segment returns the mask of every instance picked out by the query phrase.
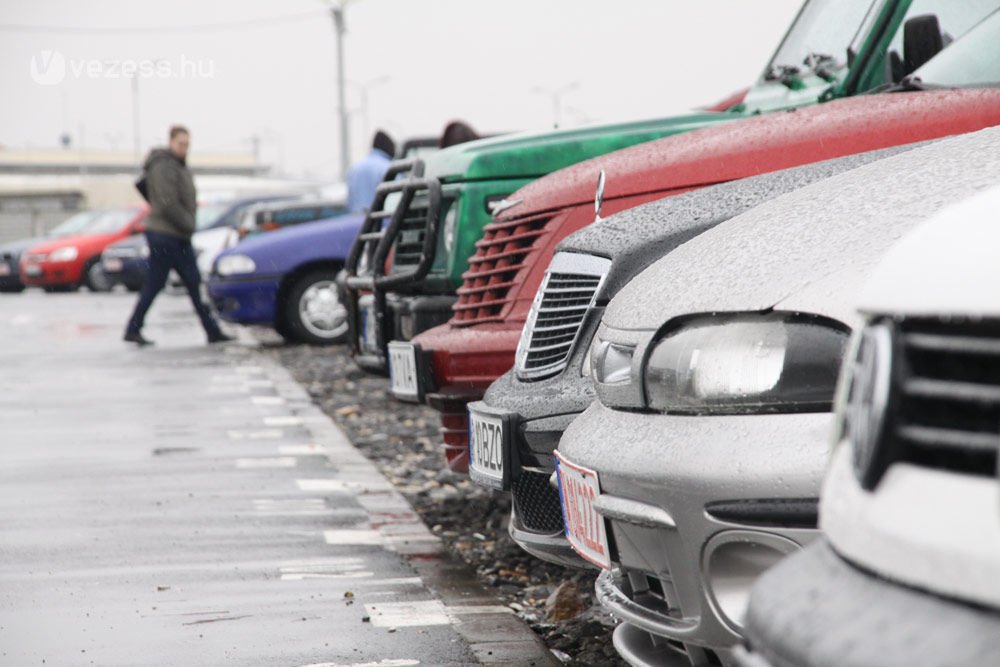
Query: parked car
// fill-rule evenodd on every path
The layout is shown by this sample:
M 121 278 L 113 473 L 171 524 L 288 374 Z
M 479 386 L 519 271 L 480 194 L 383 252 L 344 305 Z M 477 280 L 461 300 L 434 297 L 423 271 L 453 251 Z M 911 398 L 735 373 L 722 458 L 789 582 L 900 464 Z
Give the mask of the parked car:
M 566 429 L 557 449 L 557 470 L 567 536 L 574 549 L 601 569 L 596 594 L 604 608 L 623 621 L 614 636 L 616 650 L 635 666 L 687 659 L 693 664 L 733 664 L 731 647 L 740 640 L 749 586 L 768 567 L 817 537 L 817 499 L 829 452 L 828 430 L 836 380 L 851 329 L 859 323 L 851 305 L 870 270 L 900 236 L 946 205 L 1000 181 L 1000 128 L 993 128 L 908 151 L 830 178 L 769 201 L 696 237 L 640 273 L 609 302 L 591 348 L 591 373 L 598 399 Z
M 365 370 L 386 373 L 389 341 L 406 340 L 449 319 L 463 274 L 470 269 L 469 260 L 492 212 L 511 219 L 511 226 L 503 231 L 504 243 L 496 247 L 500 264 L 491 266 L 464 304 L 473 318 L 496 316 L 490 309 L 504 304 L 490 293 L 506 290 L 526 247 L 535 239 L 546 234 L 547 215 L 518 220 L 517 200 L 509 195 L 536 178 L 585 159 L 663 137 L 776 110 L 792 108 L 862 92 L 887 82 L 885 56 L 910 0 L 884 2 L 813 0 L 806 3 L 766 70 L 738 105 L 723 113 L 704 113 L 617 126 L 604 126 L 536 135 L 524 135 L 473 142 L 436 153 L 424 162 L 400 163 L 379 191 L 347 265 L 346 291 L 355 359 Z M 657 197 L 619 200 L 624 191 L 617 191 L 606 204 L 610 212 Z M 588 175 L 584 199 L 590 199 L 596 174 Z M 920 42 L 923 53 L 932 51 L 933 45 L 913 38 L 910 51 Z M 642 183 L 649 191 L 662 192 L 659 183 Z M 559 208 L 584 201 L 549 201 Z
M 236 227 L 245 211 L 257 203 L 286 201 L 294 197 L 283 195 L 267 195 L 241 198 L 235 200 L 200 203 L 196 213 L 196 230 L 191 240 L 196 252 L 198 264 L 203 279 L 207 280 L 214 259 L 222 250 L 237 242 Z M 148 245 L 144 235 L 135 235 L 112 244 L 102 254 L 102 268 L 113 284 L 121 283 L 132 292 L 141 288 L 148 268 Z M 172 271 L 167 282 L 174 287 L 182 287 L 180 278 Z
M 349 212 L 345 200 L 320 200 L 298 199 L 289 201 L 259 203 L 245 211 L 241 217 L 237 229 L 240 238 L 257 233 L 272 231 L 288 226 L 345 215 Z
M 317 344 L 329 344 L 342 341 L 347 333 L 346 312 L 340 300 L 335 280 L 360 228 L 362 215 L 348 215 L 293 226 L 274 233 L 253 236 L 222 252 L 216 260 L 208 284 L 208 292 L 221 317 L 232 322 L 273 326 L 287 340 Z
M 119 240 L 143 232 L 142 223 L 148 212 L 148 206 L 106 210 L 77 233 L 45 241 L 33 246 L 22 254 L 19 265 L 20 278 L 25 285 L 43 287 L 46 291 L 73 290 L 85 285 L 92 291 L 107 291 L 112 285 L 104 274 L 101 265 L 101 254 L 107 246 Z
M 560 363 L 549 367 L 544 375 L 522 375 L 523 363 L 493 383 L 482 401 L 470 403 L 470 475 L 478 484 L 512 493 L 512 508 L 508 528 L 511 537 L 524 549 L 541 558 L 564 565 L 583 566 L 586 562 L 573 552 L 565 538 L 558 492 L 549 482 L 555 468 L 553 453 L 564 429 L 596 398 L 587 367 L 587 353 L 605 305 L 629 280 L 682 243 L 763 202 L 824 178 L 912 148 L 908 145 L 841 158 L 749 178 L 699 190 L 629 209 L 574 233 L 559 244 L 536 300 L 526 339 L 531 340 L 547 330 L 549 317 L 538 313 L 538 304 L 552 305 L 556 299 L 577 297 L 581 307 L 571 312 L 572 326 L 563 329 L 566 353 Z M 435 329 L 414 339 L 420 341 Z
M 78 233 L 97 217 L 101 214 L 101 210 L 86 210 L 75 214 L 57 226 L 44 236 L 8 242 L 0 245 L 0 293 L 21 292 L 27 287 L 21 280 L 19 270 L 20 257 L 24 251 L 49 239 L 57 238 Z
M 745 631 L 752 653 L 743 652 L 738 664 L 748 667 L 775 667 L 787 665 L 872 667 L 1000 665 L 1000 509 L 996 476 L 998 405 L 996 401 L 1000 307 L 987 286 L 998 284 L 1000 273 L 994 250 L 1000 242 L 996 213 L 1000 208 L 1000 186 L 946 209 L 901 241 L 874 271 L 859 300 L 854 350 L 841 378 L 832 458 L 819 507 L 824 538 L 763 575 L 752 591 Z

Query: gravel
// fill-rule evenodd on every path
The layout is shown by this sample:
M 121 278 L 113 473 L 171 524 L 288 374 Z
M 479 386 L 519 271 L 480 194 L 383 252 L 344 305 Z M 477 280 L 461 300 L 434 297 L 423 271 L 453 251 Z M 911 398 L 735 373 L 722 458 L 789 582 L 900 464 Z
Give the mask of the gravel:
M 474 567 L 481 583 L 494 589 L 566 665 L 625 665 L 613 648 L 611 637 L 615 622 L 596 603 L 593 592 L 595 571 L 565 568 L 536 559 L 520 549 L 506 534 L 511 497 L 481 487 L 446 468 L 438 440 L 439 419 L 436 412 L 424 406 L 401 403 L 390 396 L 386 379 L 363 372 L 354 363 L 345 347 L 315 347 L 283 344 L 270 330 L 255 330 L 264 352 L 277 358 L 307 390 L 319 407 L 343 428 L 357 447 L 381 469 L 435 534 L 441 537 L 451 552 Z M 569 620 L 550 622 L 545 603 L 551 596 L 558 607 L 554 614 L 575 615 Z

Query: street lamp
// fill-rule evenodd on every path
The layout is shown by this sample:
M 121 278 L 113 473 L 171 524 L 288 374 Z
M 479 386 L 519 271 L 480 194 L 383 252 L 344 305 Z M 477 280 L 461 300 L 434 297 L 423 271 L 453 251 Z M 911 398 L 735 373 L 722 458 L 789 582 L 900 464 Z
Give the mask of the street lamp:
M 341 178 L 345 179 L 350 166 L 348 113 L 346 107 L 345 89 L 344 38 L 346 30 L 344 11 L 351 0 L 339 0 L 339 2 L 328 1 L 335 32 L 337 53 L 337 78 L 338 110 L 340 130 L 340 162 Z
M 532 93 L 543 95 L 551 98 L 553 109 L 553 127 L 557 129 L 560 125 L 562 105 L 562 97 L 566 94 L 580 88 L 580 82 L 576 81 L 558 88 L 551 88 L 539 86 L 535 86 L 530 89 Z

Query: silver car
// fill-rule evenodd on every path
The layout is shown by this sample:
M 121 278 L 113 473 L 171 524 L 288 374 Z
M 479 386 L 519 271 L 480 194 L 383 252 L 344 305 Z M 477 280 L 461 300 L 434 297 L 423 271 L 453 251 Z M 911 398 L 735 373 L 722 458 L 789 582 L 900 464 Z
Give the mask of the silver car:
M 602 605 L 625 622 L 615 632 L 615 647 L 632 665 L 732 663 L 731 647 L 740 639 L 748 590 L 756 578 L 778 560 L 816 538 L 818 495 L 829 451 L 827 434 L 836 380 L 851 329 L 860 324 L 853 307 L 858 287 L 888 248 L 905 232 L 947 204 L 1000 181 L 1000 129 L 994 128 L 927 146 L 859 168 L 770 201 L 695 238 L 641 273 L 609 303 L 591 349 L 591 373 L 599 399 L 568 427 L 557 450 L 559 480 L 568 538 L 580 554 L 605 569 L 596 584 Z
M 862 293 L 859 310 L 865 324 L 857 336 L 851 363 L 845 365 L 834 433 L 835 450 L 823 491 L 821 523 L 826 539 L 767 573 L 753 590 L 746 631 L 754 652 L 742 654 L 742 666 L 781 667 L 788 665 L 889 667 L 1000 664 L 1000 494 L 996 477 L 1000 418 L 1000 304 L 993 289 L 1000 281 L 996 250 L 1000 243 L 1000 190 L 999 186 L 944 211 L 898 244 L 878 268 Z M 810 601 L 823 599 L 819 609 Z

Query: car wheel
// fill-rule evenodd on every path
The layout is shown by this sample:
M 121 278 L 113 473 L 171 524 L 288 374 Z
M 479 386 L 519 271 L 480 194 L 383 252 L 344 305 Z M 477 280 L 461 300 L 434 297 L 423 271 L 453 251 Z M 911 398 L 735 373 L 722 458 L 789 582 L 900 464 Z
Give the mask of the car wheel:
M 290 340 L 317 345 L 327 345 L 343 342 L 346 338 L 348 330 L 347 311 L 340 299 L 335 279 L 336 271 L 318 270 L 309 273 L 299 278 L 290 289 L 283 303 L 281 320 L 276 328 L 281 335 Z
M 26 286 L 22 285 L 10 285 L 6 286 L 0 287 L 0 293 L 20 293 L 26 290 Z
M 84 269 L 83 284 L 92 292 L 107 292 L 111 290 L 113 286 L 113 282 L 102 269 L 99 259 L 95 258 L 88 262 Z
M 126 289 L 130 292 L 137 292 L 141 290 L 142 286 L 142 282 L 123 281 L 123 283 Z

